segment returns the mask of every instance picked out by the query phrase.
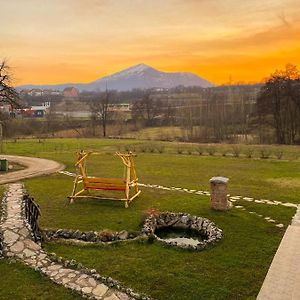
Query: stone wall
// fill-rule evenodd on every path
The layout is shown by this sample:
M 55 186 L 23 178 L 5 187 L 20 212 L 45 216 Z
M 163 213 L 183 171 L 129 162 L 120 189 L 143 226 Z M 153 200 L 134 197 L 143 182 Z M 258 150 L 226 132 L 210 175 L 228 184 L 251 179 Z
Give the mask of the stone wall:
M 157 214 L 152 214 L 145 219 L 144 225 L 142 229 L 142 234 L 148 237 L 151 237 L 159 241 L 167 244 L 171 246 L 176 246 L 181 248 L 197 250 L 201 250 L 205 249 L 208 245 L 213 244 L 220 240 L 222 237 L 222 230 L 217 227 L 214 223 L 209 220 L 205 218 L 189 215 L 191 214 L 182 213 L 165 212 Z M 198 245 L 191 245 L 187 244 L 185 245 L 179 244 L 175 242 L 169 242 L 162 239 L 157 236 L 155 232 L 156 230 L 164 227 L 167 228 L 173 227 L 175 228 L 190 229 L 195 231 L 199 233 L 199 236 L 204 237 L 203 241 L 199 241 Z

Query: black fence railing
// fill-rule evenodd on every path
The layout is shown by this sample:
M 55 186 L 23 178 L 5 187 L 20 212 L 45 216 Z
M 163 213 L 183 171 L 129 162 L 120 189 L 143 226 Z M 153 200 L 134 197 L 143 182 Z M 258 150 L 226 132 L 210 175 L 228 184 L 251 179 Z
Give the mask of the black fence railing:
M 33 198 L 26 194 L 23 199 L 24 199 L 25 207 L 25 215 L 26 219 L 31 227 L 32 232 L 35 242 L 40 242 L 42 238 L 40 230 L 38 223 L 38 218 L 41 214 L 40 211 L 39 206 L 36 202 L 35 204 L 34 198 Z

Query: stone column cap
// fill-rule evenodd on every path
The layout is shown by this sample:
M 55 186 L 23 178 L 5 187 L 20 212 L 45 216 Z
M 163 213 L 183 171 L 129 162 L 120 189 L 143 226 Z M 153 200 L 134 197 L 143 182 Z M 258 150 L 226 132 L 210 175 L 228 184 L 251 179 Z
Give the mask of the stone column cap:
M 220 176 L 214 176 L 216 177 L 213 177 L 210 179 L 210 183 L 219 184 L 227 184 L 229 180 L 229 178 Z

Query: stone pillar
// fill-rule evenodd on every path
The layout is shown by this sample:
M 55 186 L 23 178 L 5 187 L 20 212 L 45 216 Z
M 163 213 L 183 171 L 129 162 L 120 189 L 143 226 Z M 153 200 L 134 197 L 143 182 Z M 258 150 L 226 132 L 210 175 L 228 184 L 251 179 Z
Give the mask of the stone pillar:
M 227 186 L 229 179 L 225 177 L 213 177 L 210 179 L 211 195 L 211 208 L 217 210 L 223 210 L 221 211 L 227 210 L 231 207 L 230 203 L 228 200 L 228 195 Z

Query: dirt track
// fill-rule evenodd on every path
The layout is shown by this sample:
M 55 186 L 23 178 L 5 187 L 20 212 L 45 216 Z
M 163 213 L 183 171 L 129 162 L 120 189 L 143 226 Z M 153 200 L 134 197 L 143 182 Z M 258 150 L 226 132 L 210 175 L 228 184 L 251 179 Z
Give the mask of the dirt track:
M 26 168 L 22 170 L 10 172 L 5 174 L 0 175 L 0 184 L 10 183 L 22 180 L 28 178 L 50 174 L 64 169 L 64 165 L 52 160 L 38 158 L 21 156 L 5 155 L 0 155 L 0 158 L 6 159 L 10 162 L 14 162 L 19 164 L 25 166 Z

